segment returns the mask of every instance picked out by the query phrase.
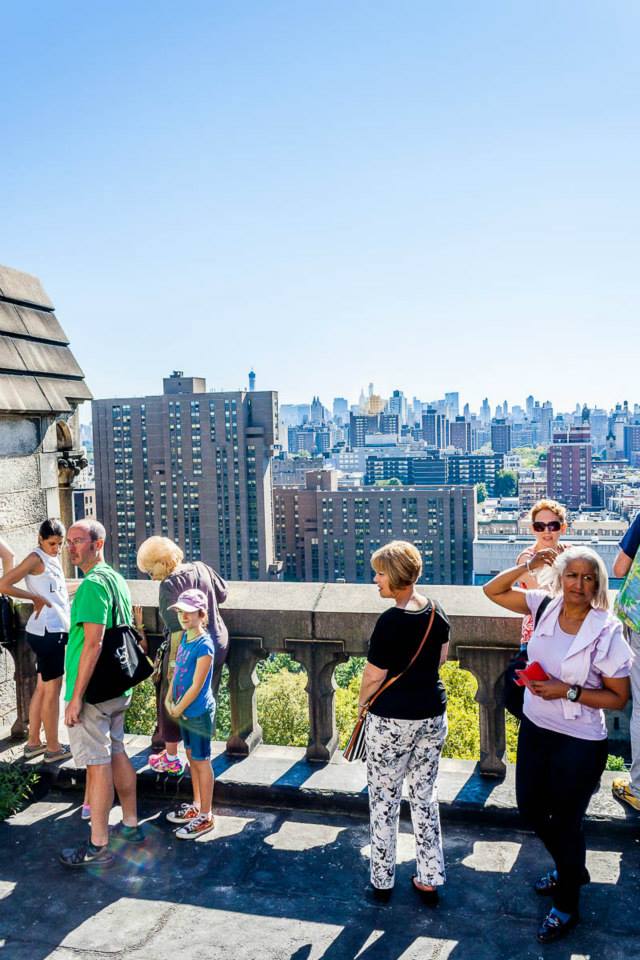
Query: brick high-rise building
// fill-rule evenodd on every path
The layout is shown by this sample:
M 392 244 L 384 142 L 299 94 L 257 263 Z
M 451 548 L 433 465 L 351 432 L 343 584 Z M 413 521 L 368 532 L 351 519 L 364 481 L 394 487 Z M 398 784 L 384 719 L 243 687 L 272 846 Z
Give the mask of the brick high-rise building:
M 272 513 L 271 457 L 278 438 L 278 394 L 268 391 L 206 393 L 206 380 L 175 373 L 164 380 L 163 395 L 93 401 L 93 426 L 97 516 L 107 527 L 107 558 L 125 577 L 137 577 L 136 554 L 140 542 L 152 534 L 168 535 L 182 547 L 188 560 L 204 559 L 229 579 L 267 579 L 275 573 Z
M 274 487 L 276 553 L 284 568 L 285 579 L 329 582 L 340 581 L 368 583 L 373 578 L 369 560 L 376 549 L 394 539 L 407 539 L 417 546 L 423 557 L 423 583 L 468 584 L 472 583 L 472 546 L 475 533 L 475 489 L 471 486 L 410 486 L 379 488 L 371 487 L 338 490 L 336 471 L 315 471 L 306 475 L 306 489 Z
M 554 430 L 552 444 L 548 447 L 547 468 L 547 488 L 548 496 L 559 501 L 570 509 L 575 510 L 592 504 L 592 486 L 591 482 L 592 450 L 589 426 Z

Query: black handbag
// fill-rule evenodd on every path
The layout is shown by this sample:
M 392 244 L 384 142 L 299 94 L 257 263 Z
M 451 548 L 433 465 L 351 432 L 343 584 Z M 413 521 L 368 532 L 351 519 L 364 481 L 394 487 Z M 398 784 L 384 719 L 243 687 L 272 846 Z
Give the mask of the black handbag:
M 114 589 L 107 576 L 101 578 L 111 595 L 112 603 L 112 626 L 105 630 L 100 654 L 93 673 L 85 691 L 84 700 L 92 704 L 100 703 L 121 696 L 128 690 L 150 677 L 153 671 L 153 666 L 140 645 L 141 636 L 133 625 L 126 622 L 126 618 L 118 606 Z
M 523 715 L 524 693 L 525 688 L 517 683 L 518 676 L 516 671 L 525 670 L 528 662 L 528 645 L 524 644 L 511 659 L 504 675 L 504 707 L 515 717 L 521 720 Z M 541 602 L 535 614 L 534 621 L 534 631 L 542 614 L 553 598 L 547 595 Z

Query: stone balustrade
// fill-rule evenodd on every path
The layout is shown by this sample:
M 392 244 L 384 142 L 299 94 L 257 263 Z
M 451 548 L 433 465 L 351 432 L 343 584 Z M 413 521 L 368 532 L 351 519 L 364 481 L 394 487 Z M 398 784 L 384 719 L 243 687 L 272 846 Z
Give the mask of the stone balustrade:
M 288 653 L 306 669 L 310 725 L 307 759 L 327 763 L 337 750 L 338 740 L 335 719 L 335 667 L 352 656 L 364 656 L 375 621 L 389 603 L 380 599 L 374 586 L 343 584 L 232 582 L 222 612 L 232 640 L 228 659 L 232 731 L 226 747 L 230 754 L 245 755 L 261 742 L 262 732 L 258 722 L 256 704 L 256 664 L 271 653 Z M 503 701 L 503 673 L 519 641 L 520 618 L 500 610 L 476 587 L 432 586 L 427 593 L 440 602 L 451 620 L 450 659 L 455 659 L 477 679 L 480 729 L 480 769 L 485 775 L 502 776 L 505 771 L 505 721 Z M 32 657 L 21 636 L 10 651 L 16 663 L 16 693 L 18 717 L 11 731 L 16 737 L 25 735 L 29 701 L 35 682 Z M 157 606 L 158 584 L 148 581 L 130 581 L 133 602 L 144 607 L 145 628 L 150 637 L 161 633 Z M 22 626 L 31 608 L 26 603 L 17 609 Z

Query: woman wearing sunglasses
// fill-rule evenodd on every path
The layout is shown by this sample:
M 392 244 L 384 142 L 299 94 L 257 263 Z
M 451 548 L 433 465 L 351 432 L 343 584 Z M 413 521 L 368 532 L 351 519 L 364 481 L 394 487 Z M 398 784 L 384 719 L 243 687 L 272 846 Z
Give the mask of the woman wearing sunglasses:
M 541 499 L 535 503 L 531 510 L 531 528 L 536 541 L 520 553 L 516 561 L 516 565 L 525 564 L 531 560 L 536 553 L 544 549 L 550 549 L 558 553 L 564 549 L 558 540 L 567 530 L 566 509 L 557 501 L 549 499 Z M 527 570 L 518 585 L 523 589 L 546 589 L 549 577 L 546 567 L 533 571 Z M 521 644 L 526 645 L 531 638 L 534 627 L 532 615 L 528 614 L 524 618 L 522 623 Z

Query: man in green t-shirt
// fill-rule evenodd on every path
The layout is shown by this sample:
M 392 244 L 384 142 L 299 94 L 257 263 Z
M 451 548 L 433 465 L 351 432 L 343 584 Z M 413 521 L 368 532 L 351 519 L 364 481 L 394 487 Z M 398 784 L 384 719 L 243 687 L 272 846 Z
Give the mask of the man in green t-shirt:
M 84 576 L 75 594 L 71 608 L 71 622 L 65 660 L 65 717 L 72 753 L 77 767 L 86 766 L 88 797 L 91 813 L 91 834 L 89 842 L 61 851 L 60 860 L 65 866 L 110 865 L 115 857 L 109 847 L 108 817 L 114 798 L 114 784 L 122 807 L 123 819 L 117 831 L 123 840 L 141 843 L 143 836 L 138 826 L 136 798 L 136 774 L 124 748 L 124 716 L 130 701 L 130 693 L 96 704 L 84 702 L 84 694 L 98 662 L 105 630 L 112 626 L 113 601 L 130 624 L 133 618 L 130 594 L 125 579 L 104 561 L 105 528 L 99 522 L 87 519 L 76 522 L 67 532 L 67 545 L 71 562 L 82 570 Z

